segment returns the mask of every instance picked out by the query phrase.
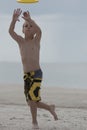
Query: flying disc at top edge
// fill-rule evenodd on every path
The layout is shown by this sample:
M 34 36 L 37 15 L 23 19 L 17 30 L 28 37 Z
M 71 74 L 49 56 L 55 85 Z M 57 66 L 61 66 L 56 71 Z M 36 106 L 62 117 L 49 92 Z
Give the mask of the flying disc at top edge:
M 17 0 L 17 2 L 22 3 L 35 3 L 39 1 L 40 0 Z

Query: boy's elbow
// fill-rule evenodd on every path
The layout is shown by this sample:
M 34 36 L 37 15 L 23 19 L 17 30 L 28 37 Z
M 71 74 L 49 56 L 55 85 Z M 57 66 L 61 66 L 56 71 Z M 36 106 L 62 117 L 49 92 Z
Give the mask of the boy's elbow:
M 36 31 L 36 35 L 37 33 L 40 37 L 42 34 L 42 32 L 40 28 L 39 27 Z
M 10 27 L 8 31 L 11 36 L 13 32 L 13 31 L 12 29 L 11 31 Z
M 9 27 L 9 31 L 8 29 L 9 34 L 11 34 L 11 29 Z

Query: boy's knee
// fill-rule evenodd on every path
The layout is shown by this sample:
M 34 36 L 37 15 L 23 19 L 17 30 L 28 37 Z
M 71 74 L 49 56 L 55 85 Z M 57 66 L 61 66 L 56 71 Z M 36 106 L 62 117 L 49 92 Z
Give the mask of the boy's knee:
M 36 106 L 36 101 L 29 100 L 28 102 L 29 106 Z

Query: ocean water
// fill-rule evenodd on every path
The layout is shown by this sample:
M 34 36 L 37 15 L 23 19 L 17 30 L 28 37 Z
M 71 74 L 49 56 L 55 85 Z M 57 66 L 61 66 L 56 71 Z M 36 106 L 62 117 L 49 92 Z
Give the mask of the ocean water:
M 45 86 L 53 87 L 53 86 L 57 87 L 61 87 L 78 88 L 87 88 L 87 63 L 43 63 L 42 62 L 41 67 L 43 71 L 43 80 L 42 85 Z M 0 65 L 0 84 L 23 84 L 23 74 L 22 65 L 21 63 L 17 63 L 13 62 L 15 63 L 5 62 L 1 62 Z

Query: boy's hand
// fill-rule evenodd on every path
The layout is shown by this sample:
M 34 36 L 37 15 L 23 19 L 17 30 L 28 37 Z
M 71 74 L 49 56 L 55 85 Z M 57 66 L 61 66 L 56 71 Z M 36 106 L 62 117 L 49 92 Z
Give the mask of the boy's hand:
M 13 13 L 13 20 L 17 21 L 21 21 L 19 19 L 20 14 L 21 16 L 22 11 L 19 7 L 18 9 L 15 9 Z
M 29 21 L 29 19 L 31 19 L 29 11 L 25 11 L 27 12 L 23 12 L 23 14 L 22 18 L 27 21 Z

